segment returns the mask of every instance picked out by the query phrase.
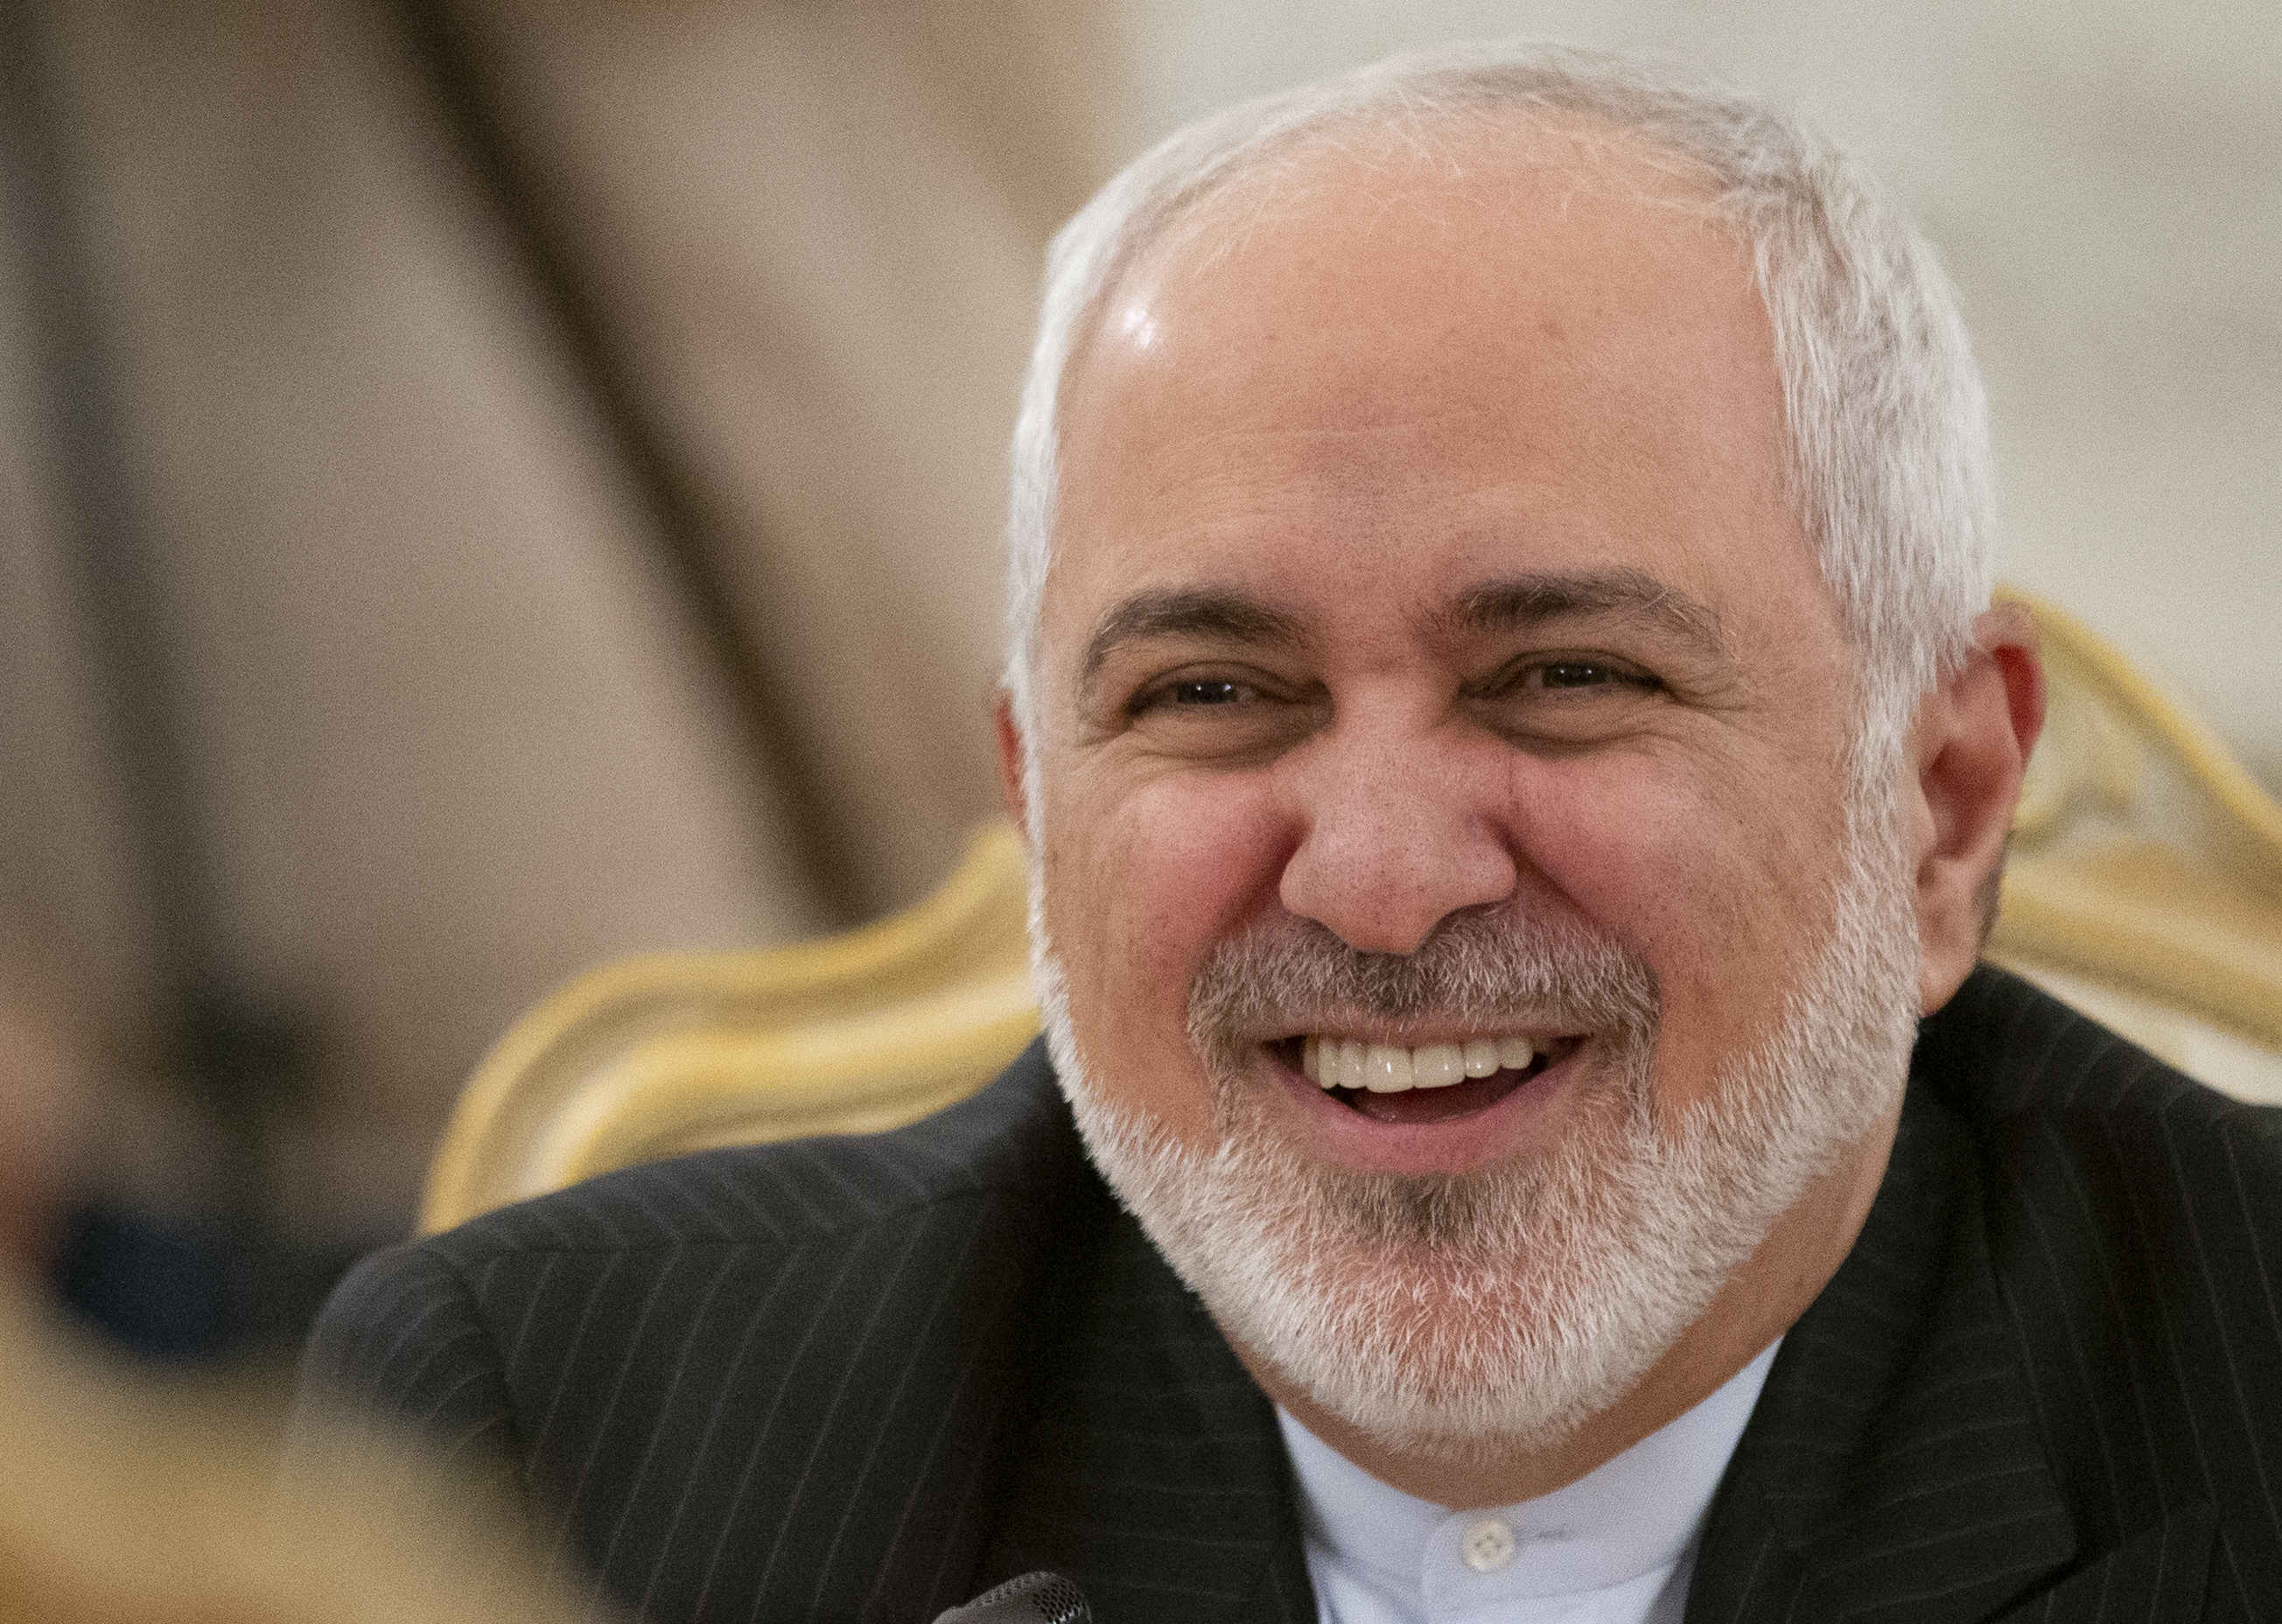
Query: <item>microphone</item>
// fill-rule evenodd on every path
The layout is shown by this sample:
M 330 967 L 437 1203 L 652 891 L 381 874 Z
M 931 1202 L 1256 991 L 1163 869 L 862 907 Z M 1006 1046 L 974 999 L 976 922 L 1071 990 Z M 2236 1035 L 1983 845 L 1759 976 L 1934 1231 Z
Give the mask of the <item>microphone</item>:
M 1080 1588 L 1069 1579 L 1050 1572 L 1036 1571 L 1006 1581 L 965 1605 L 940 1613 L 933 1624 L 1092 1624 L 1092 1612 Z

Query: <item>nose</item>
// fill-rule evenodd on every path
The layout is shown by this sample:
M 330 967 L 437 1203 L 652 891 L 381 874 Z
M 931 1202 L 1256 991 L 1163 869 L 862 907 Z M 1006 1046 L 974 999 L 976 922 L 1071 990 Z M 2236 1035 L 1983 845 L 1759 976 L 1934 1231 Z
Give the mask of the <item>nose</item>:
M 1282 870 L 1278 896 L 1286 910 L 1323 925 L 1357 951 L 1408 954 L 1422 944 L 1443 920 L 1463 908 L 1501 901 L 1512 895 L 1520 877 L 1502 800 L 1509 787 L 1458 743 L 1430 735 L 1412 742 L 1359 742 L 1339 749 L 1325 739 L 1298 778 L 1304 835 Z

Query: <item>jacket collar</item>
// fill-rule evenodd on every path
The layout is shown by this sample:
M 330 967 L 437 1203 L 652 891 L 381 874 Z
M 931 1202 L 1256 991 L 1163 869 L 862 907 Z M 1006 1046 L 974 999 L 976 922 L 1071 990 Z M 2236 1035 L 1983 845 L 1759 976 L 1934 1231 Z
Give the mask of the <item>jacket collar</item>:
M 1075 1232 L 1038 1302 L 1030 1392 L 1017 1396 L 1018 1429 L 1001 1514 L 977 1588 L 1036 1568 L 1059 1572 L 1080 1584 L 1101 1624 L 1178 1620 L 1191 1624 L 1312 1624 L 1317 1612 L 1305 1569 L 1294 1492 L 1272 1408 L 1203 1309 L 1139 1229 L 1099 1184 L 1064 1217 Z
M 1897 1624 L 1960 1624 L 1988 1619 L 2049 1586 L 2076 1554 L 2074 1525 L 2045 1455 L 1983 1237 L 1975 1146 L 1964 1122 L 1927 1089 L 1912 1083 L 1888 1171 L 1858 1241 L 1841 1269 L 1789 1333 L 1707 1522 L 1687 1615 L 1694 1622 L 1761 1617 L 1810 1619 L 1873 1612 Z

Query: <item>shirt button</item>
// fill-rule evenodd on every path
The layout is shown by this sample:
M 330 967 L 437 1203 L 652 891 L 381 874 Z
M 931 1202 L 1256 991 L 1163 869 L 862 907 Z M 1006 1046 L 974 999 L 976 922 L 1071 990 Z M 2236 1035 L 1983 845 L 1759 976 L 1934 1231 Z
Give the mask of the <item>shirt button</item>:
M 1494 1518 L 1481 1518 L 1467 1527 L 1461 1539 L 1461 1554 L 1467 1566 L 1478 1573 L 1494 1573 L 1505 1567 L 1514 1557 L 1517 1543 L 1512 1531 L 1503 1520 Z

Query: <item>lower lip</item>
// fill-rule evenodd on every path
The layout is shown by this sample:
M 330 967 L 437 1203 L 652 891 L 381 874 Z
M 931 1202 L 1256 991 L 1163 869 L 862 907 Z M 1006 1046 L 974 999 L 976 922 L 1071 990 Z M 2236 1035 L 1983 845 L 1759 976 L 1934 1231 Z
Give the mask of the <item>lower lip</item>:
M 1409 1123 L 1380 1121 L 1341 1101 L 1269 1051 L 1265 1057 L 1301 1110 L 1326 1159 L 1355 1169 L 1407 1173 L 1464 1172 L 1502 1157 L 1541 1131 L 1541 1118 L 1561 1096 L 1578 1061 L 1574 1051 L 1525 1078 L 1502 1097 L 1477 1110 L 1432 1122 Z

